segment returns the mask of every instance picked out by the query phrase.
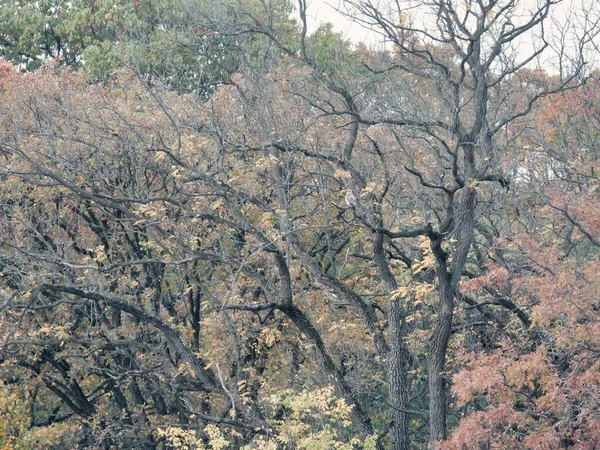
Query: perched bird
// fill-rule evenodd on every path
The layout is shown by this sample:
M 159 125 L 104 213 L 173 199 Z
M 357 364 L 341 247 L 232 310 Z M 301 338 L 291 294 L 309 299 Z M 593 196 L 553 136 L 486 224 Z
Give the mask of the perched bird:
M 357 202 L 357 198 L 355 194 L 351 191 L 353 190 L 348 189 L 346 192 L 345 197 L 345 201 L 348 207 L 352 207 L 356 206 Z

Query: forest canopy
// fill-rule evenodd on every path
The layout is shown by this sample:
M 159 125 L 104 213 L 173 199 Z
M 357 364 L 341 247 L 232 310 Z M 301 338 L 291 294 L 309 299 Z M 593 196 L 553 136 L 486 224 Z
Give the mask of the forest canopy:
M 381 44 L 350 42 L 330 24 L 312 25 L 306 0 L 6 1 L 0 5 L 0 362 L 0 447 L 8 449 L 363 449 L 367 450 L 594 449 L 600 447 L 600 165 L 600 80 L 596 65 L 600 11 L 582 4 L 570 7 L 554 0 L 343 0 L 337 12 L 381 37 Z

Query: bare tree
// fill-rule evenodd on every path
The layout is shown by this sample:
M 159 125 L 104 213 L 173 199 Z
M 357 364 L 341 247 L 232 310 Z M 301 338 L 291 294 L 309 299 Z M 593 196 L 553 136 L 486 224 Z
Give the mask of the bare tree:
M 515 0 L 454 1 L 450 0 L 377 2 L 369 0 L 345 0 L 343 4 L 348 17 L 383 36 L 393 48 L 395 55 L 387 66 L 368 68 L 375 73 L 385 73 L 387 77 L 410 77 L 430 85 L 432 98 L 415 98 L 409 106 L 392 100 L 376 110 L 354 115 L 357 121 L 366 125 L 385 124 L 399 128 L 409 128 L 426 139 L 435 155 L 436 167 L 432 170 L 418 165 L 405 167 L 426 188 L 439 194 L 442 208 L 434 213 L 435 223 L 423 224 L 419 233 L 428 236 L 435 259 L 439 299 L 436 322 L 429 337 L 427 356 L 429 403 L 430 448 L 446 437 L 447 381 L 444 376 L 445 360 L 459 284 L 472 243 L 476 221 L 482 207 L 478 205 L 478 184 L 493 181 L 506 189 L 511 181 L 499 169 L 511 141 L 506 132 L 507 127 L 528 114 L 538 99 L 579 85 L 586 77 L 586 52 L 598 32 L 598 24 L 588 12 L 578 28 L 562 28 L 563 37 L 570 36 L 572 54 L 567 51 L 567 38 L 556 47 L 556 41 L 548 39 L 549 30 L 557 25 L 550 15 L 560 2 L 549 0 L 526 2 Z M 560 70 L 555 79 L 516 102 L 511 91 L 503 88 L 507 81 L 524 69 L 536 66 L 541 61 L 556 63 Z M 397 417 L 391 429 L 392 449 L 408 449 L 401 424 L 403 411 L 396 410 Z M 389 231 L 382 225 L 378 232 L 393 240 L 413 233 Z M 402 152 L 408 145 L 399 139 L 398 146 Z M 396 320 L 392 313 L 389 318 L 391 324 Z

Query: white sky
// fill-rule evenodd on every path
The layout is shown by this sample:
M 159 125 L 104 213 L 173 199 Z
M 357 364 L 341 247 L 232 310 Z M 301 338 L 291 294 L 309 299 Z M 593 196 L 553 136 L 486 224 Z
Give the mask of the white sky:
M 344 36 L 355 42 L 367 41 L 372 43 L 377 42 L 379 38 L 364 28 L 348 19 L 336 11 L 336 7 L 343 10 L 343 0 L 309 0 L 307 14 L 310 27 L 312 23 L 312 29 L 316 28 L 318 23 L 327 22 L 331 22 L 337 31 L 343 33 Z M 561 19 L 565 19 L 571 13 L 579 13 L 582 8 L 582 4 L 592 4 L 596 1 L 600 4 L 600 0 L 563 0 L 560 4 L 553 6 L 552 11 L 552 16 Z M 519 2 L 524 10 L 534 8 L 539 4 L 540 0 L 520 0 Z
M 343 9 L 343 0 L 308 0 L 307 16 L 309 24 L 309 32 L 315 29 L 321 22 L 331 22 L 334 26 L 335 30 L 342 33 L 347 38 L 356 43 L 365 42 L 371 45 L 382 45 L 382 39 L 381 35 L 371 32 L 348 19 L 338 12 L 336 8 Z M 584 5 L 588 5 L 587 10 L 593 4 L 596 14 L 600 14 L 600 0 L 563 0 L 560 4 L 553 6 L 551 12 L 551 17 L 555 18 L 557 22 L 563 22 L 570 19 L 574 24 L 582 20 Z M 520 11 L 524 11 L 524 16 L 530 16 L 525 12 L 536 8 L 542 0 L 518 0 Z M 532 35 L 525 35 L 519 42 L 520 52 L 524 50 L 527 55 L 533 48 Z M 548 19 L 546 26 L 547 37 L 552 41 L 557 41 L 549 36 L 559 28 L 550 24 L 553 19 Z M 597 55 L 588 54 L 588 59 L 595 60 Z M 374 3 L 385 4 L 385 0 L 374 0 Z M 552 64 L 549 60 L 542 64 Z M 552 71 L 552 67 L 544 67 L 548 70 Z M 516 24 L 519 19 L 515 18 Z M 553 53 L 549 50 L 548 54 Z
M 341 32 L 345 38 L 347 38 L 354 42 L 367 42 L 374 43 L 379 40 L 379 36 L 375 35 L 359 25 L 349 20 L 335 10 L 341 7 L 342 0 L 309 0 L 308 5 L 307 18 L 310 26 L 312 24 L 312 29 L 316 28 L 318 23 L 329 22 L 333 24 L 336 31 Z

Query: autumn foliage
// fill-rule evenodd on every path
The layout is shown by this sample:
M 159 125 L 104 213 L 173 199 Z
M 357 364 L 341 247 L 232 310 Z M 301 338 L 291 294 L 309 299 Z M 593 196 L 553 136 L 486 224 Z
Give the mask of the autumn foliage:
M 400 8 L 394 17 L 370 0 L 345 0 L 349 17 L 383 34 L 392 45 L 378 49 L 347 41 L 328 24 L 308 32 L 306 3 L 272 2 L 224 0 L 213 4 L 191 1 L 164 12 L 151 2 L 41 5 L 33 23 L 59 24 L 70 7 L 79 21 L 41 33 L 17 20 L 23 7 L 14 2 L 0 16 L 11 28 L 0 49 L 12 62 L 0 61 L 0 448 L 5 449 L 361 449 L 370 450 L 447 449 L 596 449 L 600 447 L 600 190 L 598 140 L 600 133 L 600 86 L 585 57 L 598 31 L 590 19 L 579 33 L 578 53 L 559 51 L 560 73 L 539 68 L 545 45 L 527 55 L 509 51 L 523 35 L 538 36 L 555 5 L 548 0 L 513 24 L 518 1 L 422 2 L 437 19 L 434 32 Z

